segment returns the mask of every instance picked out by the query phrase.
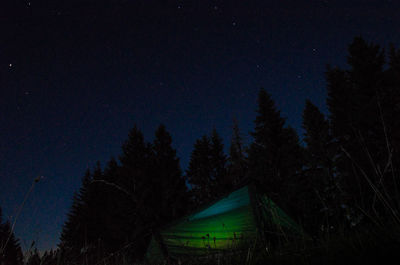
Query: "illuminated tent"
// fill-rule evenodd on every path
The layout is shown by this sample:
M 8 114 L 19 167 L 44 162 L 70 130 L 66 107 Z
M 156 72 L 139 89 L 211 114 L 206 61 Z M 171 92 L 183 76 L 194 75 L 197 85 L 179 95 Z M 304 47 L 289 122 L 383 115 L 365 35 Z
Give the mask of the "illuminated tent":
M 154 233 L 150 242 L 146 255 L 147 260 L 151 262 L 156 262 L 169 257 L 177 259 L 186 257 L 203 256 L 236 249 L 243 249 L 255 244 L 257 241 L 284 236 L 298 235 L 302 234 L 302 229 L 291 219 L 275 204 L 264 195 L 257 192 L 254 186 L 250 185 L 241 188 L 231 193 L 208 206 L 167 226 L 157 233 Z

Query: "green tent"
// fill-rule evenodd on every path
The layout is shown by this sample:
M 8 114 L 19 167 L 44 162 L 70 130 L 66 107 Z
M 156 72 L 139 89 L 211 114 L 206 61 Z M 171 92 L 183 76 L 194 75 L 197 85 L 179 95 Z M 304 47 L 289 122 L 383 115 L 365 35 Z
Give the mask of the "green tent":
M 257 192 L 255 186 L 249 185 L 237 190 L 231 193 L 208 206 L 167 226 L 157 233 L 154 233 L 150 242 L 146 255 L 147 260 L 151 262 L 155 262 L 163 260 L 166 256 L 177 259 L 187 256 L 202 256 L 220 252 L 249 247 L 250 244 L 253 245 L 258 241 L 274 237 L 296 235 L 302 234 L 302 229 L 291 219 L 275 204 L 264 195 Z

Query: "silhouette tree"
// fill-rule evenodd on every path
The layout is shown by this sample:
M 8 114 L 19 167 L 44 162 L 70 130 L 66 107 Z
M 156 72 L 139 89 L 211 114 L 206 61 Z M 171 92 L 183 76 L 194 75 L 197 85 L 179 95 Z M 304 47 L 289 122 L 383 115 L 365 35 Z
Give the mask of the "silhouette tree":
M 152 226 L 151 221 L 149 224 L 149 216 L 147 212 L 148 208 L 146 202 L 149 194 L 151 194 L 151 175 L 153 164 L 152 164 L 154 155 L 150 144 L 145 142 L 142 132 L 135 125 L 130 131 L 127 139 L 122 146 L 122 153 L 120 157 L 121 164 L 120 171 L 119 187 L 122 188 L 121 192 L 125 194 L 126 199 L 122 202 L 124 218 L 126 221 L 126 242 L 136 242 L 131 249 L 134 259 L 140 259 L 144 254 L 150 234 L 150 230 Z
M 123 192 L 119 189 L 121 184 L 120 167 L 115 158 L 112 157 L 107 164 L 102 175 L 103 179 L 97 182 L 98 187 L 102 189 L 103 204 L 100 206 L 104 208 L 102 217 L 104 226 L 103 231 L 103 237 L 104 247 L 108 253 L 113 253 L 124 247 L 128 239 L 125 237 L 130 230 L 128 229 L 129 225 L 127 222 L 125 213 L 132 201 L 129 197 L 130 195 Z
M 176 156 L 176 150 L 172 148 L 172 138 L 163 125 L 157 129 L 153 146 L 145 142 L 143 135 L 135 125 L 129 133 L 128 138 L 122 146 L 122 153 L 120 157 L 121 166 L 113 157 L 108 163 L 103 172 L 98 162 L 92 173 L 88 170 L 82 181 L 82 186 L 78 193 L 74 195 L 72 207 L 63 228 L 60 246 L 63 255 L 73 262 L 95 263 L 115 252 L 130 246 L 128 251 L 134 260 L 142 258 L 153 230 L 185 213 L 188 200 L 185 182 L 182 176 L 179 164 L 179 160 Z
M 186 172 L 186 177 L 191 186 L 191 193 L 193 197 L 193 202 L 195 206 L 197 206 L 209 201 L 212 199 L 212 186 L 216 184 L 212 182 L 211 175 L 211 163 L 209 155 L 211 151 L 210 142 L 209 138 L 205 135 L 201 138 L 196 140 L 190 159 L 188 168 Z
M 249 149 L 249 177 L 258 183 L 267 193 L 271 198 L 284 207 L 296 208 L 292 203 L 296 201 L 294 198 L 299 187 L 298 182 L 298 174 L 302 164 L 302 152 L 296 132 L 291 127 L 284 127 L 285 121 L 281 116 L 269 94 L 263 89 L 261 89 L 258 96 L 258 103 L 257 116 L 255 122 L 255 129 L 252 135 L 254 140 Z
M 191 191 L 195 205 L 201 205 L 217 198 L 228 191 L 230 191 L 232 186 L 232 181 L 228 178 L 226 166 L 227 160 L 226 156 L 223 151 L 223 143 L 215 128 L 212 132 L 210 137 L 206 135 L 196 141 L 190 159 L 188 169 L 186 172 L 187 179 L 191 186 Z
M 62 230 L 60 238 L 59 248 L 63 250 L 65 256 L 71 263 L 81 261 L 84 253 L 88 246 L 87 236 L 88 220 L 88 206 L 86 202 L 87 198 L 88 198 L 89 188 L 92 178 L 90 170 L 88 169 L 82 179 L 81 187 L 77 193 L 74 193 L 71 208 L 67 215 L 67 219 L 64 224 Z
M 42 260 L 36 247 L 30 254 L 26 263 L 26 265 L 40 265 L 42 264 Z
M 164 125 L 160 125 L 155 133 L 155 138 L 152 146 L 154 155 L 154 165 L 152 175 L 152 194 L 149 194 L 149 199 L 155 211 L 153 218 L 155 221 L 154 227 L 157 228 L 161 225 L 164 224 L 181 216 L 186 212 L 187 208 L 188 197 L 186 185 L 180 168 L 179 161 L 176 155 L 176 151 L 172 146 L 172 138 L 166 129 Z
M 305 176 L 305 187 L 306 191 L 304 195 L 304 213 L 308 215 L 306 222 L 310 228 L 319 229 L 322 224 L 326 227 L 330 227 L 334 220 L 331 220 L 338 217 L 338 208 L 341 204 L 340 197 L 340 192 L 337 188 L 337 179 L 334 178 L 334 160 L 335 150 L 330 132 L 329 123 L 317 107 L 308 100 L 306 100 L 303 116 L 304 142 L 306 143 L 303 173 Z
M 332 132 L 338 147 L 336 163 L 338 175 L 343 179 L 350 204 L 356 209 L 360 209 L 369 216 L 379 217 L 387 204 L 383 202 L 384 198 L 390 202 L 395 196 L 393 188 L 399 185 L 393 175 L 395 168 L 387 165 L 394 165 L 393 160 L 397 156 L 394 150 L 398 129 L 398 122 L 393 119 L 398 112 L 395 101 L 399 99 L 397 77 L 394 76 L 399 55 L 392 49 L 389 58 L 389 69 L 384 70 L 385 60 L 383 51 L 378 45 L 370 44 L 358 36 L 349 46 L 347 63 L 351 69 L 345 70 L 337 68 L 328 68 L 327 72 L 328 96 L 327 101 L 330 114 L 330 121 L 332 125 Z M 377 207 L 383 203 L 385 207 Z
M 227 158 L 224 152 L 224 147 L 222 138 L 220 137 L 215 128 L 211 131 L 210 140 L 210 159 L 212 172 L 211 179 L 216 182 L 213 186 L 212 193 L 213 199 L 220 197 L 221 195 L 232 191 L 233 185 L 233 181 L 227 173 Z
M 246 178 L 248 166 L 247 167 L 247 162 L 244 150 L 243 141 L 239 128 L 237 120 L 235 118 L 233 125 L 233 130 L 231 142 L 229 151 L 228 164 L 228 174 L 234 185 L 237 185 L 243 182 L 244 179 Z
M 2 212 L 0 207 L 0 264 L 21 265 L 23 261 L 22 251 L 18 239 L 16 239 L 14 233 L 11 229 L 11 225 L 9 221 L 3 223 L 2 218 Z

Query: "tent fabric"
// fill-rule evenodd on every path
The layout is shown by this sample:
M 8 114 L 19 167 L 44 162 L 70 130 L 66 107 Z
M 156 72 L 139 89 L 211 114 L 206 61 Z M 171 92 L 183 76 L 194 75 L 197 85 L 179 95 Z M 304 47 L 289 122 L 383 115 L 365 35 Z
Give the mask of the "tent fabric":
M 163 253 L 162 249 L 165 249 L 170 257 L 175 258 L 179 258 L 185 256 L 202 256 L 214 253 L 241 248 L 254 244 L 261 232 L 268 234 L 269 231 L 275 231 L 275 233 L 283 233 L 288 230 L 300 232 L 301 230 L 280 208 L 264 195 L 258 194 L 255 190 L 248 185 L 231 193 L 225 197 L 206 207 L 166 227 L 160 231 L 158 236 L 153 236 L 149 245 L 146 256 L 149 261 L 158 261 L 163 259 Z
M 296 234 L 303 234 L 302 228 L 296 223 L 281 209 L 270 199 L 264 195 L 260 195 L 258 199 L 260 202 L 261 208 L 260 206 L 261 220 L 263 226 L 262 230 L 266 233 L 282 234 L 283 235 L 289 232 L 293 232 Z

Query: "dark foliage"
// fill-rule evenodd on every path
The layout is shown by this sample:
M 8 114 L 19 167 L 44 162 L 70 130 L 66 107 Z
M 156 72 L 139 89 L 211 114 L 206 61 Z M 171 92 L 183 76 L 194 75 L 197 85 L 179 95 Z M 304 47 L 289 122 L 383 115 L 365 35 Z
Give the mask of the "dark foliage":
M 237 122 L 233 127 L 233 133 L 228 158 L 224 152 L 223 141 L 215 129 L 195 142 L 185 179 L 182 173 L 171 136 L 162 124 L 157 128 L 153 143 L 146 142 L 141 131 L 135 125 L 123 145 L 119 164 L 113 157 L 102 171 L 99 163 L 92 172 L 87 171 L 82 180 L 82 187 L 73 197 L 72 205 L 64 226 L 58 251 L 46 254 L 40 259 L 36 251 L 32 255 L 28 263 L 63 261 L 67 264 L 92 264 L 118 257 L 121 253 L 133 261 L 143 259 L 151 235 L 168 223 L 201 205 L 216 199 L 246 181 L 253 181 L 275 202 L 303 224 L 312 235 L 324 236 L 339 232 L 339 226 L 345 226 L 344 231 L 369 231 L 370 223 L 360 221 L 369 219 L 381 224 L 387 220 L 400 222 L 398 214 L 400 205 L 399 182 L 400 138 L 400 51 L 390 46 L 387 65 L 384 52 L 379 46 L 367 43 L 361 38 L 355 38 L 349 49 L 348 61 L 349 69 L 328 68 L 326 74 L 327 83 L 329 116 L 325 117 L 315 105 L 307 100 L 303 111 L 304 149 L 300 144 L 299 137 L 294 129 L 286 125 L 271 96 L 262 88 L 259 93 L 253 140 L 246 153 Z M 6 249 L 7 257 L 16 259 L 5 264 L 19 264 L 18 256 L 20 252 L 18 242 L 13 236 Z M 9 223 L 0 224 L 0 239 L 4 240 L 5 235 L 10 231 Z
M 303 208 L 303 220 L 309 231 L 313 231 L 332 226 L 337 226 L 341 193 L 339 189 L 337 188 L 339 184 L 334 172 L 334 157 L 336 152 L 332 137 L 330 133 L 329 123 L 320 110 L 307 99 L 304 110 L 303 115 L 304 142 L 306 143 L 303 171 L 305 193 L 303 199 L 304 204 Z
M 294 198 L 299 195 L 298 191 L 299 183 L 299 174 L 302 164 L 302 149 L 299 144 L 299 140 L 295 131 L 290 127 L 284 127 L 285 121 L 281 116 L 269 94 L 263 89 L 261 89 L 258 96 L 258 103 L 257 116 L 255 122 L 255 129 L 253 133 L 254 140 L 249 149 L 249 177 L 258 182 L 268 195 L 271 198 L 283 207 L 290 208 L 294 211 L 298 207 L 295 203 L 299 201 Z
M 152 203 L 153 216 L 154 228 L 158 228 L 166 223 L 178 218 L 185 214 L 188 206 L 187 202 L 188 198 L 187 188 L 180 168 L 179 161 L 176 155 L 176 150 L 172 148 L 172 138 L 166 130 L 165 126 L 160 125 L 155 134 L 155 138 L 153 144 L 153 150 L 154 160 L 153 165 L 151 189 L 153 193 L 149 198 L 149 202 Z
M 99 162 L 91 174 L 88 170 L 82 181 L 82 186 L 78 193 L 73 196 L 73 203 L 62 233 L 60 247 L 63 256 L 71 262 L 92 263 L 107 259 L 121 249 L 127 249 L 126 253 L 134 259 L 141 259 L 146 248 L 152 232 L 169 221 L 179 217 L 186 212 L 188 199 L 185 182 L 182 176 L 176 152 L 172 147 L 172 138 L 162 124 L 157 130 L 153 144 L 146 143 L 142 134 L 136 126 L 130 131 L 128 140 L 122 145 L 121 166 L 113 157 L 102 172 Z
M 228 173 L 229 177 L 233 182 L 234 185 L 237 186 L 241 184 L 246 178 L 248 169 L 247 158 L 245 154 L 245 149 L 242 137 L 239 128 L 237 120 L 234 120 L 232 137 L 229 151 L 228 164 Z
M 0 209 L 0 264 L 14 265 L 18 265 L 22 264 L 23 258 L 21 249 L 18 238 L 17 240 L 11 228 L 11 225 L 9 221 L 3 222 L 1 208 Z
M 198 206 L 214 200 L 232 189 L 233 185 L 233 182 L 227 172 L 227 159 L 224 153 L 222 140 L 214 128 L 210 136 L 205 135 L 196 141 L 190 158 L 188 170 L 186 172 L 186 176 L 188 181 L 191 186 L 194 205 Z
M 395 73 L 398 72 L 398 52 L 392 48 L 389 57 L 389 68 L 385 69 L 385 58 L 383 50 L 377 45 L 369 44 L 359 37 L 354 39 L 349 48 L 348 63 L 350 68 L 346 70 L 335 68 L 327 68 L 328 94 L 327 102 L 329 109 L 333 135 L 338 151 L 335 165 L 339 177 L 343 182 L 344 189 L 347 193 L 348 202 L 355 210 L 365 212 L 361 215 L 374 216 L 378 218 L 383 214 L 381 210 L 387 208 L 387 202 L 394 206 L 395 202 L 392 198 L 398 198 L 397 192 L 398 182 L 398 168 L 394 161 L 398 161 L 398 147 L 399 123 L 397 118 L 399 114 L 399 85 L 398 78 Z
M 75 193 L 73 197 L 72 205 L 67 217 L 67 220 L 64 224 L 61 235 L 59 247 L 65 252 L 65 256 L 71 263 L 81 261 L 83 260 L 92 243 L 92 239 L 88 238 L 88 230 L 90 230 L 90 218 L 91 218 L 89 210 L 90 184 L 92 180 L 92 175 L 88 169 L 82 179 L 82 183 L 79 192 Z

